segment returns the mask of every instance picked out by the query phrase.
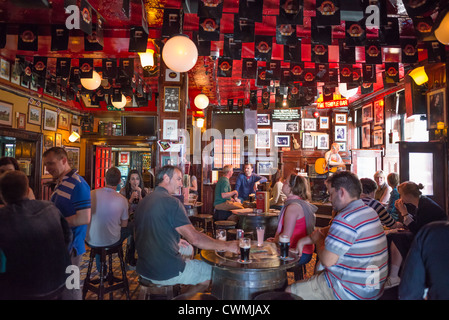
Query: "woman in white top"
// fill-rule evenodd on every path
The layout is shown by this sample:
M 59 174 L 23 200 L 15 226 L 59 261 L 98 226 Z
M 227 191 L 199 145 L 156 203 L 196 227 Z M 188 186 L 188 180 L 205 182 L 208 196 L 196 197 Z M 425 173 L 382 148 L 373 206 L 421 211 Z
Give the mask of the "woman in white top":
M 272 178 L 270 188 L 270 208 L 279 209 L 279 210 L 282 208 L 287 197 L 282 191 L 283 183 L 283 179 L 281 175 L 280 170 L 278 170 L 274 175 L 273 173 Z

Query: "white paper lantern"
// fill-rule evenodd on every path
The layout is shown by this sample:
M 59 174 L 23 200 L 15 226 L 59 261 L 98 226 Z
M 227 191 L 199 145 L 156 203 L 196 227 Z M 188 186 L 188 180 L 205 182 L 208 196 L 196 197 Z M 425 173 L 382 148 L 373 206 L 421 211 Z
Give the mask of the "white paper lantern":
M 168 68 L 174 71 L 179 72 L 186 72 L 193 68 L 197 62 L 198 56 L 198 51 L 196 46 L 190 38 L 185 35 L 181 34 L 173 37 L 168 40 L 165 44 L 162 51 L 162 57 L 164 61 Z
M 93 71 L 93 73 L 92 78 L 81 78 L 81 82 L 82 86 L 88 90 L 96 90 L 100 85 L 102 80 L 100 75 L 95 71 Z
M 209 99 L 206 95 L 201 93 L 202 94 L 199 94 L 195 97 L 194 102 L 195 106 L 199 109 L 206 109 L 209 104 Z
M 122 98 L 121 101 L 112 101 L 112 105 L 116 108 L 120 109 L 124 108 L 127 102 L 127 101 L 126 97 L 122 94 Z

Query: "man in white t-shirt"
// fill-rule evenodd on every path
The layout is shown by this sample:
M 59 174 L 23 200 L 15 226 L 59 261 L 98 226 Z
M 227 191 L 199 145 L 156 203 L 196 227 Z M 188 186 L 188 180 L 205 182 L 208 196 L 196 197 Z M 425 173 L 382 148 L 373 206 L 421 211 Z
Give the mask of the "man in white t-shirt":
M 106 172 L 106 187 L 91 191 L 91 220 L 87 231 L 86 240 L 90 245 L 97 246 L 108 246 L 116 243 L 121 240 L 121 228 L 125 228 L 128 224 L 128 203 L 127 199 L 116 191 L 117 186 L 120 182 L 121 174 L 119 169 L 112 167 Z

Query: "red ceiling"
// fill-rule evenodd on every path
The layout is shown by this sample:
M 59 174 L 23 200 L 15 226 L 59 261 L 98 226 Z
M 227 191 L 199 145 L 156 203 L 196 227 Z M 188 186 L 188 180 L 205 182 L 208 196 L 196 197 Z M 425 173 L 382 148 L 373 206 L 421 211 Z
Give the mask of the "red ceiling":
M 8 59 L 13 60 L 16 54 L 27 55 L 42 55 L 50 57 L 68 56 L 73 58 L 86 57 L 98 58 L 113 57 L 138 57 L 136 53 L 128 53 L 129 37 L 129 27 L 141 24 L 142 16 L 141 0 L 130 0 L 129 18 L 123 13 L 122 8 L 123 0 L 111 0 L 107 1 L 89 0 L 89 2 L 105 20 L 104 27 L 105 44 L 102 52 L 84 52 L 83 35 L 80 31 L 71 31 L 68 51 L 50 52 L 50 46 L 51 38 L 49 34 L 49 24 L 63 24 L 67 16 L 63 9 L 64 0 L 52 0 L 52 9 L 33 9 L 18 7 L 12 4 L 14 1 L 0 0 L 0 21 L 8 23 L 8 35 L 6 48 L 0 50 L 0 55 Z M 217 104 L 226 105 L 227 99 L 248 99 L 250 90 L 256 89 L 254 80 L 243 80 L 239 83 L 242 65 L 241 61 L 234 61 L 232 78 L 215 78 L 213 73 L 215 61 L 208 57 L 199 57 L 197 64 L 189 73 L 189 91 L 192 98 L 199 92 L 204 91 L 209 97 L 211 104 Z M 17 26 L 23 23 L 35 23 L 40 25 L 39 52 L 29 52 L 17 51 Z M 304 24 L 297 27 L 297 34 L 302 40 L 302 59 L 307 62 L 311 60 L 310 29 L 311 17 L 315 15 L 315 0 L 304 0 Z M 220 41 L 212 42 L 211 51 L 222 53 L 223 47 L 223 33 L 233 33 L 233 14 L 238 12 L 238 0 L 224 0 L 223 16 L 220 22 Z M 256 23 L 255 34 L 276 36 L 276 16 L 278 12 L 279 0 L 264 0 L 263 15 L 263 23 Z M 339 57 L 338 39 L 344 38 L 344 20 L 340 26 L 334 26 L 332 31 L 333 45 L 329 47 L 329 63 L 338 63 Z M 184 33 L 191 35 L 192 31 L 198 31 L 199 19 L 195 13 L 185 12 L 184 23 Z M 151 38 L 160 38 L 162 19 L 149 21 Z M 414 36 L 413 24 L 408 20 L 404 20 L 401 26 L 401 36 Z M 254 43 L 243 43 L 242 50 L 242 58 L 254 58 Z M 388 14 L 397 14 L 402 4 L 401 0 L 388 0 Z M 283 46 L 273 43 L 272 60 L 283 60 Z M 159 2 L 160 8 L 181 8 L 181 0 L 169 0 Z M 400 62 L 400 53 L 384 49 L 384 60 Z M 158 92 L 157 83 L 157 78 L 145 78 L 146 82 L 154 92 Z M 357 61 L 364 61 L 364 47 L 357 47 L 356 55 Z M 377 37 L 377 31 L 368 29 L 367 38 L 373 38 Z M 375 89 L 383 87 L 381 77 L 376 84 Z M 425 59 L 426 51 L 420 50 L 420 60 Z M 153 6 L 154 1 L 146 0 L 147 6 Z M 382 70 L 383 66 L 379 64 L 378 71 Z M 30 4 L 39 0 L 28 0 Z M 281 62 L 283 66 L 288 66 L 288 63 Z

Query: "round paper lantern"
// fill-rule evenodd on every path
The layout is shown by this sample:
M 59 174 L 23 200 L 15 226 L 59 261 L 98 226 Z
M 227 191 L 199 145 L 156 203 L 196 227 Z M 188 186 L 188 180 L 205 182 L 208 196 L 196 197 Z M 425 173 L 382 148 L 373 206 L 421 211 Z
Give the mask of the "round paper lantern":
M 198 56 L 198 51 L 196 46 L 190 38 L 185 35 L 181 34 L 173 37 L 168 40 L 165 44 L 162 51 L 162 57 L 164 61 L 168 68 L 174 71 L 179 72 L 186 72 L 193 68 L 197 62 Z
M 81 78 L 81 82 L 82 86 L 88 90 L 96 90 L 100 85 L 102 80 L 99 74 L 95 71 L 93 71 L 93 73 L 92 78 Z
M 126 97 L 122 94 L 122 96 L 120 97 L 122 97 L 121 101 L 118 102 L 112 101 L 112 105 L 116 108 L 120 109 L 124 108 L 127 102 L 127 101 Z
M 207 96 L 206 95 L 201 93 L 202 94 L 199 94 L 195 97 L 194 102 L 195 106 L 200 109 L 204 109 L 207 108 L 208 104 L 209 104 L 209 100 Z

